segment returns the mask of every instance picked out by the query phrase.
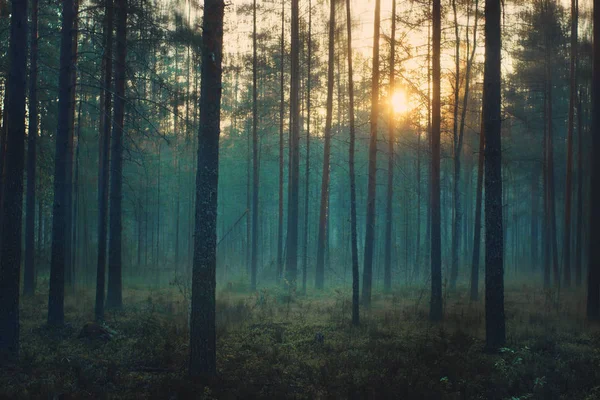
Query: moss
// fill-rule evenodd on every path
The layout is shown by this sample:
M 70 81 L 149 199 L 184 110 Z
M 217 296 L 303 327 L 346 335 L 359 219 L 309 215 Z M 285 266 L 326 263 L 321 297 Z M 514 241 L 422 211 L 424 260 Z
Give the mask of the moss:
M 107 314 L 106 322 L 114 334 L 109 342 L 77 339 L 80 328 L 92 318 L 93 293 L 85 291 L 67 299 L 67 325 L 60 330 L 45 327 L 45 293 L 24 301 L 22 308 L 22 344 L 20 364 L 0 371 L 0 398 L 35 398 L 61 396 L 68 398 L 106 397 L 111 398 L 292 398 L 299 399 L 332 398 L 505 399 L 591 399 L 600 394 L 600 330 L 582 321 L 577 305 L 581 303 L 575 294 L 563 295 L 561 307 L 544 309 L 545 293 L 531 287 L 524 294 L 519 287 L 507 291 L 508 343 L 500 354 L 483 354 L 484 316 L 482 303 L 470 304 L 460 292 L 448 297 L 443 324 L 432 325 L 427 320 L 427 295 L 416 289 L 404 289 L 392 295 L 377 294 L 371 310 L 362 313 L 362 326 L 350 326 L 350 292 L 339 289 L 315 295 L 287 298 L 280 289 L 265 289 L 253 294 L 227 290 L 220 293 L 217 301 L 218 377 L 209 382 L 196 382 L 187 378 L 188 343 L 187 304 L 181 292 L 172 288 L 160 291 L 128 290 L 124 297 L 126 306 L 123 312 Z M 314 339 L 317 333 L 322 334 L 322 343 Z

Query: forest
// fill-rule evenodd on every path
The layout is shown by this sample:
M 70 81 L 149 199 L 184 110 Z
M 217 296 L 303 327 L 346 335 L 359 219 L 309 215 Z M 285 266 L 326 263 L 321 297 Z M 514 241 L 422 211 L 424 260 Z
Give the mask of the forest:
M 600 47 L 600 0 L 59 0 L 0 0 L 0 399 L 154 398 L 159 399 L 600 399 Z

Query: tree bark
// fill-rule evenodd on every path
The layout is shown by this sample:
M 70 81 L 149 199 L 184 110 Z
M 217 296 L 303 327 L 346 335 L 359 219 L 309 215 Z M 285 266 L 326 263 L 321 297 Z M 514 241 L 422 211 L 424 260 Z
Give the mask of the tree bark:
M 64 319 L 65 270 L 67 264 L 66 241 L 69 239 L 67 235 L 67 214 L 70 210 L 67 206 L 67 192 L 70 188 L 67 179 L 69 141 L 71 125 L 70 111 L 72 110 L 73 93 L 74 89 L 72 80 L 73 66 L 72 59 L 75 12 L 75 5 L 73 0 L 63 0 L 59 82 L 59 95 L 58 124 L 56 138 L 55 169 L 54 174 L 54 193 L 51 264 L 48 313 L 48 325 L 63 325 Z
M 324 135 L 324 154 L 322 175 L 320 205 L 319 224 L 319 228 L 317 244 L 317 255 L 315 285 L 316 289 L 320 290 L 324 289 L 325 254 L 327 235 L 330 181 L 331 134 L 332 126 L 333 103 L 335 44 L 335 0 L 330 0 L 329 34 L 328 45 L 328 66 L 327 89 L 326 112 L 326 121 Z
M 24 283 L 23 294 L 26 296 L 32 296 L 35 291 L 35 230 L 36 196 L 36 152 L 38 129 L 38 110 L 37 89 L 38 73 L 37 69 L 38 53 L 38 16 L 39 4 L 38 0 L 32 0 L 30 52 L 29 102 L 29 127 L 27 145 L 27 172 L 26 207 L 25 238 Z
M 432 69 L 433 93 L 432 109 L 431 162 L 431 232 L 431 287 L 430 320 L 439 322 L 443 316 L 442 293 L 441 248 L 441 219 L 440 190 L 440 145 L 441 123 L 441 93 L 440 88 L 441 72 L 440 59 L 441 37 L 441 0 L 433 0 L 433 27 L 432 40 L 433 44 Z
M 306 107 L 307 117 L 306 142 L 306 159 L 305 182 L 304 226 L 304 245 L 303 260 L 302 283 L 302 293 L 306 295 L 308 258 L 309 209 L 310 181 L 310 138 L 311 116 L 311 92 L 312 56 L 312 2 L 309 0 L 308 5 L 309 9 L 308 26 L 307 79 L 307 103 Z
M 27 0 L 12 0 L 9 47 L 9 66 L 8 99 L 6 105 L 7 118 L 5 122 L 9 122 L 5 132 L 6 144 L 3 190 L 4 195 L 1 210 L 2 224 L 12 229 L 2 229 L 0 245 L 0 311 L 0 364 L 17 361 L 19 356 L 19 302 L 21 251 L 23 183 L 25 140 L 25 110 L 27 39 Z
M 253 183 L 252 200 L 252 226 L 251 281 L 251 290 L 256 291 L 257 260 L 258 242 L 258 205 L 259 193 L 258 136 L 257 128 L 258 122 L 257 77 L 258 73 L 257 68 L 257 25 L 256 21 L 257 17 L 256 0 L 254 0 L 253 5 L 253 81 L 252 98 L 253 96 L 252 114 L 253 112 L 252 125 Z
M 113 4 L 112 0 L 105 0 L 104 33 L 104 51 L 102 63 L 103 73 L 103 82 L 104 86 L 102 96 L 102 106 L 103 114 L 101 115 L 100 132 L 100 144 L 98 186 L 98 242 L 97 265 L 95 311 L 95 317 L 98 322 L 104 320 L 104 314 L 107 237 L 108 190 L 109 184 L 109 161 L 110 143 L 111 109 L 112 97 L 111 93 L 112 71 L 112 39 L 113 17 Z
M 483 190 L 483 175 L 485 155 L 485 132 L 482 119 L 479 140 L 479 147 L 476 198 L 475 218 L 473 250 L 473 255 L 471 273 L 470 296 L 471 301 L 478 301 L 479 297 L 479 292 L 478 288 L 479 284 L 480 257 L 481 237 L 481 221 Z
M 485 9 L 485 61 L 483 107 L 483 120 L 485 135 L 485 257 L 486 264 L 485 277 L 486 344 L 487 351 L 495 351 L 504 346 L 506 339 L 504 305 L 504 276 L 503 259 L 504 249 L 503 226 L 502 177 L 501 114 L 501 11 L 500 0 L 486 0 Z
M 600 0 L 594 0 L 593 5 L 593 62 L 592 69 L 593 73 L 592 84 L 592 146 L 591 153 L 592 157 L 591 174 L 591 208 L 589 249 L 587 315 L 589 320 L 596 320 L 600 319 L 600 246 L 597 245 L 600 243 L 600 207 L 596 206 L 600 203 L 600 157 L 596 156 L 600 153 L 600 32 Z
M 280 99 L 279 122 L 279 172 L 278 183 L 279 187 L 278 198 L 278 216 L 277 251 L 277 273 L 276 280 L 278 284 L 282 277 L 283 269 L 283 221 L 284 183 L 284 108 L 285 102 L 284 83 L 285 49 L 285 1 L 282 0 L 281 19 L 281 36 L 280 53 L 281 57 L 280 68 Z
M 380 0 L 375 0 L 374 25 L 372 82 L 371 87 L 371 112 L 369 150 L 367 200 L 364 254 L 363 280 L 362 299 L 364 306 L 369 308 L 371 303 L 372 279 L 375 231 L 376 193 L 377 146 L 377 135 L 379 111 L 379 47 L 380 25 Z
M 394 174 L 394 127 L 394 115 L 392 111 L 390 113 L 388 128 L 388 168 L 387 185 L 386 208 L 385 248 L 384 263 L 384 292 L 391 292 L 392 238 L 393 212 L 393 196 Z M 396 0 L 392 0 L 392 17 L 390 47 L 390 55 L 389 96 L 393 94 L 395 82 L 395 42 L 396 20 Z M 405 267 L 408 268 L 407 264 Z
M 127 0 L 116 0 L 116 48 L 115 81 L 114 115 L 112 128 L 110 168 L 110 198 L 108 263 L 109 269 L 107 291 L 106 308 L 113 309 L 122 309 L 122 192 L 123 172 L 122 168 L 123 156 L 124 111 L 125 107 L 126 65 L 127 46 L 126 39 L 127 17 Z
M 355 159 L 355 136 L 354 91 L 353 72 L 352 49 L 352 24 L 350 4 L 350 0 L 346 0 L 347 33 L 348 69 L 349 117 L 350 131 L 349 160 L 350 190 L 350 203 L 351 241 L 352 267 L 352 324 L 357 327 L 360 323 L 359 308 L 359 273 L 357 225 L 356 196 Z
M 214 376 L 216 372 L 216 331 L 215 314 L 217 208 L 221 96 L 222 88 L 223 22 L 225 3 L 221 0 L 205 0 L 204 5 L 202 57 L 199 142 L 197 162 L 195 226 L 190 329 L 190 363 L 189 372 L 191 376 Z

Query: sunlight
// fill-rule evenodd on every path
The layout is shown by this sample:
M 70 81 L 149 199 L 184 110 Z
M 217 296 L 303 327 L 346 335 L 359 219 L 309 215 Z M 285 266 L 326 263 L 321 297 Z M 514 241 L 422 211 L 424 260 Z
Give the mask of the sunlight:
M 405 92 L 401 89 L 397 89 L 394 93 L 391 98 L 391 105 L 393 110 L 395 114 L 402 114 L 406 113 L 409 109 L 408 100 Z

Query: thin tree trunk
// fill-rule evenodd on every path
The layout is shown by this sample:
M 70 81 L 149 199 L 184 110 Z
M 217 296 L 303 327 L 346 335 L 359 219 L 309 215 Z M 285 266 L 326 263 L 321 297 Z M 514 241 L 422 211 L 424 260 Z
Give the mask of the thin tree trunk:
M 386 208 L 385 246 L 384 265 L 384 292 L 390 292 L 391 288 L 392 240 L 393 210 L 394 163 L 394 131 L 395 127 L 394 122 L 394 114 L 390 112 L 388 128 L 388 168 L 387 185 Z M 390 69 L 389 82 L 390 88 L 389 92 L 391 96 L 395 88 L 395 42 L 396 20 L 396 0 L 392 0 L 392 17 L 390 47 Z M 408 264 L 404 267 L 408 268 Z
M 591 180 L 591 208 L 589 249 L 587 314 L 588 320 L 598 320 L 600 317 L 600 246 L 597 245 L 600 243 L 600 207 L 596 206 L 600 203 L 600 157 L 597 156 L 600 152 L 600 49 L 600 0 L 594 0 L 593 19 L 593 57 L 592 100 L 592 147 L 591 151 L 592 159 L 591 171 L 592 175 Z
M 359 310 L 359 274 L 357 223 L 356 198 L 355 159 L 355 136 L 354 93 L 352 50 L 352 24 L 350 4 L 350 0 L 346 0 L 348 63 L 349 118 L 350 130 L 349 161 L 350 187 L 350 202 L 351 242 L 352 264 L 352 324 L 357 327 L 360 323 Z
M 483 176 L 485 153 L 485 131 L 482 119 L 481 124 L 479 143 L 478 168 L 477 177 L 477 185 L 474 234 L 472 267 L 471 272 L 470 297 L 471 301 L 478 301 L 479 297 L 478 285 L 479 285 L 480 256 L 481 238 L 481 220 L 483 191 Z
M 39 4 L 38 0 L 32 0 L 31 29 L 30 69 L 29 86 L 29 126 L 27 148 L 27 183 L 26 206 L 25 237 L 24 287 L 23 292 L 24 296 L 32 296 L 35 291 L 35 218 L 36 192 L 35 188 L 36 182 L 36 152 L 38 129 L 38 112 L 37 89 L 38 72 L 37 69 L 38 47 L 38 14 Z
M 309 209 L 310 181 L 310 144 L 311 100 L 312 48 L 312 2 L 309 0 L 308 7 L 309 7 L 308 28 L 308 37 L 307 74 L 307 103 L 306 107 L 307 117 L 306 142 L 306 159 L 305 182 L 304 226 L 304 245 L 303 260 L 302 283 L 302 293 L 306 295 L 307 278 L 308 256 Z
M 373 60 L 371 92 L 371 111 L 368 170 L 367 204 L 366 217 L 363 277 L 362 300 L 365 307 L 369 308 L 371 303 L 374 247 L 375 232 L 376 192 L 377 144 L 377 134 L 379 111 L 379 48 L 380 26 L 380 0 L 375 0 L 373 51 Z
M 253 5 L 253 89 L 252 93 L 253 99 L 252 137 L 253 171 L 252 217 L 252 237 L 251 270 L 251 290 L 256 290 L 257 261 L 258 241 L 258 210 L 259 188 L 258 141 L 257 123 L 258 125 L 257 80 L 258 69 L 257 62 L 257 17 L 256 0 L 254 0 Z
M 431 289 L 430 320 L 439 322 L 443 316 L 442 293 L 441 248 L 441 228 L 440 183 L 440 144 L 441 122 L 441 92 L 440 88 L 441 80 L 440 52 L 441 46 L 441 0 L 433 0 L 433 32 L 432 36 L 433 42 L 432 72 L 433 90 L 432 115 L 432 125 L 431 146 L 432 150 L 431 181 L 431 270 Z
M 583 178 L 584 174 L 583 167 L 583 138 L 584 132 L 582 111 L 581 89 L 579 93 L 577 114 L 578 118 L 578 144 L 577 195 L 577 218 L 575 258 L 575 279 L 577 288 L 581 287 L 582 281 L 582 269 L 583 231 Z
M 571 283 L 571 224 L 572 202 L 572 187 L 573 145 L 573 140 L 575 120 L 575 112 L 577 97 L 577 77 L 576 73 L 577 61 L 577 53 L 578 39 L 577 35 L 578 29 L 578 0 L 571 0 L 571 33 L 570 66 L 570 92 L 568 122 L 567 145 L 567 172 L 565 190 L 565 216 L 563 250 L 563 262 L 564 282 L 566 287 L 569 287 Z
M 127 47 L 126 38 L 127 12 L 127 0 L 117 0 L 116 27 L 116 48 L 115 83 L 114 116 L 112 130 L 110 169 L 110 203 L 109 226 L 109 247 L 108 256 L 109 268 L 106 307 L 112 309 L 122 309 L 122 185 L 123 139 L 126 77 L 125 76 Z
M 453 126 L 454 178 L 453 185 L 454 207 L 453 229 L 452 236 L 450 290 L 455 290 L 458 276 L 459 252 L 461 238 L 460 233 L 462 218 L 460 184 L 460 160 L 462 148 L 462 138 L 459 138 L 458 125 L 459 100 L 460 84 L 460 39 L 458 23 L 456 0 L 452 0 L 452 6 L 454 18 L 454 27 L 456 44 L 455 45 L 455 77 L 454 96 L 453 119 Z
M 320 203 L 319 226 L 317 245 L 317 255 L 315 285 L 316 289 L 320 290 L 324 288 L 325 254 L 327 238 L 328 217 L 330 181 L 331 134 L 332 126 L 333 102 L 335 55 L 335 1 L 330 0 L 329 32 L 328 47 L 328 70 L 327 85 L 326 120 L 324 135 L 324 154 L 322 176 Z
M 280 70 L 280 99 L 279 122 L 279 173 L 278 212 L 278 225 L 277 248 L 277 273 L 276 280 L 278 284 L 283 274 L 283 204 L 284 166 L 284 103 L 285 99 L 284 86 L 285 46 L 285 1 L 282 0 L 281 21 L 281 36 L 280 53 L 281 57 Z
M 215 322 L 216 252 L 218 173 L 222 71 L 223 41 L 223 20 L 225 4 L 222 0 L 205 0 L 204 5 L 202 59 L 201 75 L 202 75 L 200 107 L 199 142 L 197 162 L 195 227 L 190 330 L 190 363 L 189 372 L 191 376 L 216 376 L 216 326 Z

